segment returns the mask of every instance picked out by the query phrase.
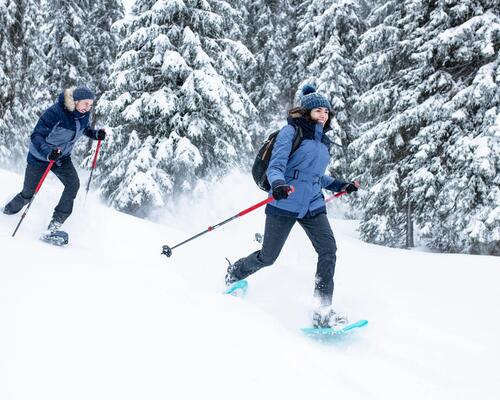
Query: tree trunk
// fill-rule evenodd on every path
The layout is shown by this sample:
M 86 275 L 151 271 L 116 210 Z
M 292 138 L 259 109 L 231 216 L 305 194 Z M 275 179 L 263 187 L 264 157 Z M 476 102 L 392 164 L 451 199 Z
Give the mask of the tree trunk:
M 408 190 L 407 197 L 407 211 L 406 242 L 406 247 L 409 248 L 414 247 L 414 239 L 413 228 L 412 211 L 411 207 L 410 194 Z

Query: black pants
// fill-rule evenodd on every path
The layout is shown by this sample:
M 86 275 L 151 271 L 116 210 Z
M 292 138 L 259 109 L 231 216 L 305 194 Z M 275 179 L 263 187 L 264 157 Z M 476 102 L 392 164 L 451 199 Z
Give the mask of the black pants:
M 300 224 L 305 231 L 318 255 L 315 285 L 315 296 L 320 300 L 322 305 L 330 305 L 332 301 L 332 297 L 334 288 L 334 276 L 336 261 L 336 242 L 328 220 L 326 214 L 323 213 L 312 217 L 306 217 L 302 219 L 297 219 L 289 217 L 272 215 L 267 215 L 262 249 L 251 254 L 245 258 L 239 260 L 234 263 L 234 276 L 239 279 L 243 279 L 264 267 L 272 265 L 278 257 L 285 242 L 292 228 L 296 221 Z
M 53 164 L 51 170 L 64 185 L 64 189 L 58 204 L 55 208 L 52 218 L 62 223 L 69 217 L 73 209 L 73 204 L 80 186 L 79 177 L 70 157 L 60 160 L 60 165 Z M 11 200 L 6 206 L 13 212 L 17 212 L 26 204 L 30 201 L 40 180 L 49 163 L 38 163 L 34 164 L 28 163 L 25 174 L 23 187 L 22 191 Z

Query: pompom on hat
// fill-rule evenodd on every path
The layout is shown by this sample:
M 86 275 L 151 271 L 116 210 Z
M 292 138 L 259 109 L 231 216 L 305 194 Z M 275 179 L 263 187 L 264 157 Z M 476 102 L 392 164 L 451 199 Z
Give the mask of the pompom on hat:
M 301 88 L 300 102 L 300 106 L 306 110 L 310 110 L 322 107 L 327 108 L 331 113 L 332 109 L 330 102 L 325 97 L 320 94 L 316 92 L 316 87 L 310 84 L 306 84 Z
M 78 101 L 90 99 L 90 100 L 94 100 L 95 98 L 95 94 L 88 88 L 84 86 L 78 86 L 80 87 L 75 88 L 73 93 L 73 97 L 74 101 Z

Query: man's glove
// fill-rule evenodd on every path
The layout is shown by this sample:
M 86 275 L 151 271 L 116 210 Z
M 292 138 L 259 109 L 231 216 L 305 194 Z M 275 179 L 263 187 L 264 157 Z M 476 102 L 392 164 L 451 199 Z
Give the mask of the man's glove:
M 57 161 L 61 156 L 61 150 L 57 148 L 55 149 L 53 149 L 49 155 L 47 157 L 48 160 L 51 161 Z
M 287 198 L 290 191 L 291 191 L 291 187 L 288 185 L 282 180 L 278 180 L 273 182 L 272 187 L 272 194 L 275 200 L 280 200 L 285 199 Z
M 97 140 L 104 140 L 106 136 L 106 133 L 104 129 L 99 129 L 98 131 L 97 129 L 96 136 Z
M 349 194 L 353 192 L 357 191 L 360 186 L 359 182 L 357 181 L 352 181 L 354 182 L 348 183 L 345 185 L 343 187 L 341 191 L 344 191 L 348 193 Z

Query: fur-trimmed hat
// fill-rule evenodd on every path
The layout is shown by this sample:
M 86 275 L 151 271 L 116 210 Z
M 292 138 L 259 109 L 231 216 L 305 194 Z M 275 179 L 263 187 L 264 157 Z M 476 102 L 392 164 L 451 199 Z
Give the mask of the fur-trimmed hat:
M 322 107 L 327 108 L 331 113 L 332 109 L 330 102 L 322 95 L 316 92 L 316 87 L 310 84 L 306 84 L 301 88 L 300 105 L 304 110 L 310 110 Z

